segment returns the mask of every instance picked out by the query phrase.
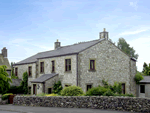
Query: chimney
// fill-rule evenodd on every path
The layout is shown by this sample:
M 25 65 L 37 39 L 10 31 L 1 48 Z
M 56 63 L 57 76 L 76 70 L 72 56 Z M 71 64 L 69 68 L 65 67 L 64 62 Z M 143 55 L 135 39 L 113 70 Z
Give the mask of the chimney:
M 3 57 L 7 57 L 7 50 L 5 46 L 1 51 L 2 51 L 2 53 Z
M 55 41 L 55 49 L 59 48 L 61 43 L 59 41 L 58 43 L 58 38 L 56 43 Z
M 104 38 L 108 40 L 109 36 L 108 38 L 108 32 L 105 31 L 105 27 L 104 30 L 104 31 L 99 33 L 99 38 L 102 39 Z

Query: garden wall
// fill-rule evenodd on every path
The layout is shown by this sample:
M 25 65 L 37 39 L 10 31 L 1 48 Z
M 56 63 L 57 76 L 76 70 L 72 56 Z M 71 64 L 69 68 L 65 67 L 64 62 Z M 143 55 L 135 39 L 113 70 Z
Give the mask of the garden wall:
M 119 97 L 95 96 L 64 96 L 50 97 L 46 97 L 28 96 L 18 96 L 18 95 L 14 97 L 13 101 L 13 105 L 33 106 L 53 107 L 73 108 L 84 108 L 101 109 L 107 109 L 123 111 L 127 111 L 142 112 L 150 112 L 150 98 L 146 98 L 128 97 Z

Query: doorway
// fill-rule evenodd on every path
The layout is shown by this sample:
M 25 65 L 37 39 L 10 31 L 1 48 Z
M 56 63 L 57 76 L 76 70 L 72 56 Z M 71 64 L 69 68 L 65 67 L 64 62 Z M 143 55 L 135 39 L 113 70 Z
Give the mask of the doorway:
M 33 94 L 37 95 L 36 94 L 36 84 L 33 84 Z

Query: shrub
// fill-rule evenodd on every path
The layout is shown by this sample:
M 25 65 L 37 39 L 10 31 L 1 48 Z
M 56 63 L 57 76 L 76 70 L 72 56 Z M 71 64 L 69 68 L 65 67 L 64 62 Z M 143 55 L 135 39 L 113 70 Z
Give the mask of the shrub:
M 143 79 L 143 77 L 141 73 L 137 72 L 134 79 L 137 85 L 138 83 L 139 85 L 139 81 Z
M 5 100 L 9 98 L 9 95 L 3 95 L 2 98 L 2 100 Z
M 70 87 L 65 87 L 61 92 L 61 96 L 78 96 L 84 94 L 84 92 L 83 92 L 81 87 L 75 86 L 68 86 Z
M 114 96 L 114 93 L 110 90 L 112 89 L 108 89 L 103 95 L 104 96 Z
M 41 93 L 36 95 L 37 96 L 44 96 L 49 95 L 45 93 Z
M 94 87 L 90 89 L 86 92 L 86 96 L 100 96 L 104 94 L 108 89 L 100 86 L 98 87 Z
M 63 90 L 61 83 L 61 81 L 58 81 L 58 82 L 54 84 L 53 88 L 52 93 L 59 94 L 60 95 L 62 88 Z
M 134 97 L 134 95 L 132 94 L 114 94 L 114 96 L 123 96 Z

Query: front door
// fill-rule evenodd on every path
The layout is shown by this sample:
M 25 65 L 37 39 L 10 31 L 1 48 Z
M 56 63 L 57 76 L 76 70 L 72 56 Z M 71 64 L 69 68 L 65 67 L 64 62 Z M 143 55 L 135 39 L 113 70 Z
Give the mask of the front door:
M 37 95 L 36 94 L 36 84 L 33 84 L 33 94 Z

